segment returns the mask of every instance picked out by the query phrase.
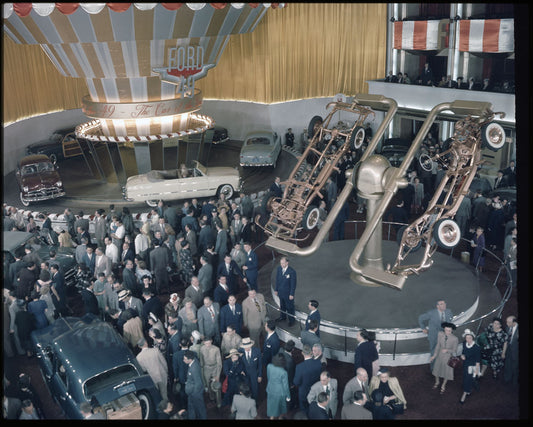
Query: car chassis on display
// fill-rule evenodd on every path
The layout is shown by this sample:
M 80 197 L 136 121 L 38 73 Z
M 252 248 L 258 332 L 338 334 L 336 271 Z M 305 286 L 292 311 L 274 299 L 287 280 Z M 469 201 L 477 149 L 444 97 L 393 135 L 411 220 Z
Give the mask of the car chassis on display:
M 314 203 L 317 197 L 321 199 L 325 197 L 321 192 L 333 172 L 339 172 L 338 164 L 345 154 L 351 150 L 357 150 L 361 148 L 365 139 L 364 123 L 367 118 L 375 115 L 374 111 L 355 102 L 350 104 L 342 102 L 331 102 L 325 108 L 334 107 L 325 119 L 319 116 L 314 116 L 311 120 L 308 127 L 308 135 L 310 141 L 288 178 L 281 183 L 285 188 L 281 199 L 268 194 L 265 204 L 270 216 L 264 228 L 268 234 L 281 239 L 297 241 L 296 234 L 302 227 L 306 230 L 311 230 L 318 224 L 319 216 L 319 209 Z M 341 112 L 347 112 L 355 115 L 355 120 L 351 126 L 342 121 L 334 122 L 333 117 L 339 117 Z M 302 167 L 306 162 L 308 167 Z

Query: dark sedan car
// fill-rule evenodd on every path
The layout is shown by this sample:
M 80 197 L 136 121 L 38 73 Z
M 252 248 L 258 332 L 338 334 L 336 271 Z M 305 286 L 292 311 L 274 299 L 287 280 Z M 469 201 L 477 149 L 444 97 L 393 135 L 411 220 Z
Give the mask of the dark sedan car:
M 144 373 L 133 354 L 122 338 L 109 323 L 99 320 L 96 316 L 89 314 L 81 318 L 73 317 L 60 317 L 51 325 L 43 329 L 33 331 L 31 335 L 34 348 L 44 380 L 54 398 L 69 419 L 83 419 L 80 406 L 84 402 L 100 406 L 108 419 L 146 419 L 155 417 L 161 397 L 150 376 Z
M 19 160 L 15 174 L 20 190 L 20 201 L 25 206 L 29 206 L 30 202 L 35 202 L 57 198 L 66 195 L 61 178 L 58 171 L 58 167 L 52 163 L 49 157 L 45 155 L 38 154 L 24 157 Z
M 74 128 L 58 129 L 52 134 L 48 140 L 40 141 L 28 146 L 26 150 L 28 155 L 37 154 L 43 154 L 48 156 L 53 163 L 68 158 L 81 155 L 82 151 L 74 132 Z
M 388 159 L 392 167 L 399 167 L 403 161 L 405 156 L 408 151 L 412 141 L 407 140 L 402 138 L 392 138 L 388 139 L 385 139 L 382 144 L 379 153 Z

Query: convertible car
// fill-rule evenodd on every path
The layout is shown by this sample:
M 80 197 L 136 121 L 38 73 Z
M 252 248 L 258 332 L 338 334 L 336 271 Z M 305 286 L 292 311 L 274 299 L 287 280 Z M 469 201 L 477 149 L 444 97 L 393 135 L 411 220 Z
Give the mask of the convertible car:
M 51 326 L 31 332 L 31 339 L 44 380 L 49 389 L 54 400 L 58 403 L 68 419 L 84 419 L 79 405 L 85 402 L 100 406 L 103 410 L 107 419 L 142 419 L 155 418 L 157 406 L 161 400 L 161 396 L 149 375 L 145 373 L 123 339 L 109 323 L 100 320 L 91 313 L 80 318 L 74 317 L 60 317 Z
M 241 179 L 237 169 L 229 167 L 213 167 L 207 168 L 195 160 L 195 167 L 191 168 L 164 170 L 153 170 L 148 173 L 129 177 L 123 189 L 123 195 L 125 200 L 134 202 L 145 201 L 149 206 L 153 207 L 157 205 L 158 200 L 168 201 L 192 198 L 207 197 L 224 194 L 226 199 L 230 199 L 236 191 L 240 191 L 241 185 Z
M 271 130 L 265 130 L 263 131 L 256 131 L 248 134 L 246 137 L 240 153 L 240 165 L 244 167 L 265 166 L 271 166 L 276 167 L 277 161 L 281 151 L 281 140 L 278 134 Z

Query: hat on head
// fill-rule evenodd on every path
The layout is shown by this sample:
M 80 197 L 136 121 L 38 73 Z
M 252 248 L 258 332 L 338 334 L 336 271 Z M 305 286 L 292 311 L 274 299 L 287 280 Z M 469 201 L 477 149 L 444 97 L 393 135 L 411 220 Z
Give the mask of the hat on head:
M 179 301 L 180 299 L 177 293 L 172 293 L 170 296 L 170 301 L 175 302 L 175 301 Z
M 189 242 L 188 241 L 184 239 L 184 240 L 181 241 L 180 244 L 182 248 L 189 244 Z
M 124 289 L 119 292 L 118 297 L 119 301 L 122 301 L 127 298 L 130 294 L 128 290 Z
M 249 338 L 250 337 L 246 337 L 242 339 L 241 343 L 241 347 L 244 348 L 250 348 L 254 345 L 254 341 Z
M 240 356 L 240 354 L 238 350 L 236 349 L 230 349 L 229 353 L 226 357 L 226 359 L 227 359 L 234 355 Z
M 380 368 L 376 375 L 379 376 L 382 374 L 383 374 L 387 373 L 388 375 L 389 371 L 388 368 L 384 367 L 380 367 Z
M 455 324 L 448 322 L 445 322 L 441 323 L 441 325 L 442 328 L 449 327 L 453 329 L 451 330 L 455 330 L 456 328 Z
M 465 330 L 462 336 L 464 339 L 466 336 L 467 335 L 471 335 L 473 339 L 474 337 L 475 339 L 475 334 L 469 329 L 465 329 Z
M 157 316 L 154 313 L 150 312 L 149 314 L 149 318 L 153 320 L 155 322 L 159 321 L 158 320 Z

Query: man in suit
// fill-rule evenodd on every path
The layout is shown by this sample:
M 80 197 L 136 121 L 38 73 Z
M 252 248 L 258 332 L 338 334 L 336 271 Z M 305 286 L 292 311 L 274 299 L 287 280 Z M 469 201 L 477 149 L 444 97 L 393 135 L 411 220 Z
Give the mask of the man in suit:
M 150 313 L 152 313 L 159 319 L 164 319 L 164 308 L 162 304 L 160 299 L 156 296 L 154 296 L 150 290 L 145 288 L 142 293 L 144 300 L 141 316 L 143 320 L 143 324 L 146 331 L 149 329 L 149 325 L 148 320 L 150 317 Z
M 191 252 L 191 255 L 196 261 L 198 254 L 199 256 L 197 240 L 198 241 L 196 232 L 193 230 L 189 224 L 188 223 L 185 227 L 185 240 L 190 243 L 189 244 L 189 248 Z
M 155 347 L 149 348 L 147 341 L 143 337 L 138 341 L 138 346 L 141 350 L 136 358 L 143 370 L 147 372 L 159 391 L 163 400 L 168 400 L 167 386 L 168 376 L 168 367 L 167 362 L 161 351 Z
M 59 270 L 59 265 L 57 264 L 50 265 L 50 270 L 52 282 L 51 284 L 52 300 L 54 304 L 56 310 L 61 316 L 65 316 L 68 314 L 67 301 L 66 287 L 64 278 L 63 274 Z
M 318 326 L 315 320 L 311 320 L 309 323 L 309 329 L 302 330 L 301 333 L 301 339 L 302 345 L 308 345 L 311 347 L 316 343 L 320 343 L 320 339 L 317 335 Z
M 14 289 L 17 284 L 17 280 L 20 272 L 26 265 L 25 261 L 23 261 L 21 253 L 15 253 L 15 262 L 9 264 L 9 270 L 8 274 L 9 280 L 9 285 L 5 287 L 9 289 Z
M 213 300 L 218 303 L 222 307 L 228 303 L 228 299 L 231 294 L 229 287 L 227 285 L 227 281 L 226 276 L 222 275 L 218 277 L 218 283 L 214 291 L 214 296 Z
M 185 225 L 188 225 L 196 232 L 200 231 L 197 218 L 195 218 L 194 213 L 194 209 L 190 207 L 187 210 L 187 215 L 182 218 L 181 223 L 181 229 L 185 231 Z
M 243 224 L 241 232 L 241 240 L 242 242 L 251 241 L 252 239 L 252 228 L 249 217 L 243 216 L 242 219 Z
M 124 242 L 122 245 L 122 251 L 120 255 L 120 264 L 123 268 L 128 260 L 134 261 L 135 257 L 135 255 L 134 251 L 130 246 L 129 242 Z
M 243 317 L 243 324 L 248 329 L 250 337 L 258 346 L 265 325 L 267 312 L 265 298 L 262 294 L 253 289 L 248 289 L 248 296 L 242 301 Z
M 103 215 L 105 211 L 102 209 L 97 209 L 95 213 L 94 222 L 95 229 L 94 236 L 96 240 L 97 246 L 103 248 L 104 246 L 104 239 L 106 235 L 107 231 L 107 224 L 105 219 Z
M 228 298 L 228 304 L 221 306 L 220 317 L 220 331 L 225 331 L 228 325 L 233 325 L 235 328 L 237 334 L 241 335 L 242 331 L 243 317 L 242 306 L 235 301 L 237 301 L 235 295 L 230 294 Z
M 313 420 L 328 420 L 333 419 L 328 411 L 329 399 L 328 395 L 324 392 L 320 392 L 318 396 L 317 395 L 317 400 L 313 401 L 309 406 L 308 413 L 308 419 Z
M 204 397 L 204 388 L 201 371 L 200 364 L 193 351 L 189 350 L 185 350 L 183 358 L 184 362 L 188 365 L 187 375 L 185 385 L 185 392 L 188 399 L 188 419 L 207 419 L 207 415 Z
M 233 246 L 241 241 L 241 234 L 243 226 L 243 224 L 240 213 L 237 212 L 233 214 L 233 220 L 231 221 L 230 228 L 230 236 L 232 243 Z
M 503 170 L 504 177 L 506 178 L 508 186 L 512 187 L 516 186 L 516 170 L 515 161 L 511 160 L 508 167 L 507 168 Z
M 319 338 L 320 336 L 320 322 L 321 318 L 320 313 L 318 310 L 319 302 L 313 299 L 309 301 L 308 305 L 309 313 L 306 319 L 305 325 L 305 329 L 309 331 L 309 322 L 314 319 L 317 323 L 317 327 L 316 334 Z
M 280 341 L 275 329 L 276 328 L 274 320 L 268 320 L 265 324 L 266 335 L 263 346 L 262 355 L 262 361 L 265 368 L 272 360 L 273 356 L 279 352 L 280 346 Z
M 320 361 L 314 360 L 311 347 L 304 345 L 302 350 L 302 354 L 304 358 L 303 362 L 298 363 L 295 368 L 294 383 L 298 388 L 298 395 L 299 409 L 305 412 L 307 411 L 308 405 L 307 396 L 312 385 L 316 382 L 320 380 L 320 375 L 322 368 Z
M 245 265 L 241 268 L 244 270 L 246 282 L 249 288 L 257 290 L 258 263 L 258 258 L 256 254 L 253 250 L 250 242 L 245 242 L 243 246 L 246 254 L 246 260 Z
M 495 178 L 494 190 L 498 189 L 499 188 L 503 188 L 508 186 L 506 177 L 504 175 L 504 171 L 502 170 L 498 170 L 496 180 Z
M 365 393 L 360 390 L 354 392 L 350 401 L 344 404 L 341 413 L 341 420 L 372 420 L 373 418 L 372 412 L 365 408 L 365 405 L 367 401 L 367 397 Z
M 453 316 L 451 310 L 447 308 L 445 300 L 438 300 L 435 308 L 428 311 L 420 315 L 418 319 L 419 326 L 428 337 L 430 350 L 429 348 L 430 355 L 433 355 L 437 342 L 438 332 L 443 330 L 441 326 L 442 322 L 451 322 Z M 433 362 L 430 365 L 432 369 Z
M 212 300 L 209 296 L 205 296 L 203 302 L 203 306 L 197 311 L 198 329 L 202 336 L 213 336 L 214 343 L 218 346 L 220 345 L 220 331 L 219 327 L 220 311 L 220 307 L 218 303 L 212 301 Z
M 137 280 L 134 270 L 134 265 L 133 261 L 128 259 L 126 262 L 125 267 L 123 273 L 123 284 L 124 288 L 130 291 L 132 295 L 137 297 L 141 297 L 142 291 L 141 287 Z
M 143 309 L 143 304 L 141 300 L 131 295 L 130 291 L 126 290 L 125 288 L 118 292 L 119 308 L 123 311 L 127 309 L 134 309 L 137 315 L 141 316 Z
M 343 405 L 345 406 L 350 404 L 353 399 L 354 393 L 358 391 L 362 391 L 366 396 L 366 400 L 369 400 L 369 394 L 368 375 L 365 369 L 360 366 L 356 371 L 356 376 L 351 379 L 346 383 L 345 388 L 343 394 Z
M 215 223 L 215 227 L 217 231 L 215 247 L 215 252 L 217 253 L 220 260 L 223 259 L 228 252 L 228 234 L 226 230 L 222 227 L 222 223 Z
M 87 245 L 86 250 L 86 252 L 82 258 L 82 263 L 84 263 L 87 267 L 90 272 L 91 276 L 94 276 L 96 260 L 96 256 L 93 251 L 93 247 L 91 245 Z
M 240 352 L 242 353 L 241 359 L 243 362 L 246 375 L 249 380 L 252 398 L 257 400 L 259 385 L 262 381 L 262 358 L 261 351 L 256 347 L 254 347 L 254 341 L 247 337 L 242 339 Z
M 160 294 L 162 293 L 163 289 L 169 290 L 169 281 L 167 267 L 169 264 L 169 257 L 167 249 L 160 244 L 162 243 L 155 239 L 154 240 L 154 249 L 150 253 L 150 264 L 152 273 L 155 278 L 157 293 Z
M 281 185 L 281 179 L 278 175 L 276 178 L 275 176 L 275 180 L 271 185 L 269 189 L 270 193 L 274 196 L 280 199 L 283 195 L 283 191 Z
M 329 371 L 323 371 L 320 375 L 320 380 L 315 383 L 311 386 L 310 390 L 307 396 L 307 400 L 310 405 L 314 401 L 318 401 L 318 397 L 321 392 L 325 392 L 328 397 L 329 397 L 327 406 L 326 407 L 330 415 L 330 418 L 334 418 L 337 411 L 338 401 L 337 397 L 338 393 L 338 381 L 330 376 Z
M 94 277 L 98 277 L 98 273 L 102 273 L 106 276 L 112 273 L 112 263 L 109 257 L 107 257 L 104 253 L 103 247 L 98 246 L 95 250 L 96 257 L 95 258 Z
M 99 311 L 98 302 L 93 292 L 94 282 L 92 279 L 89 283 L 88 281 L 86 285 L 81 291 L 81 298 L 83 302 L 84 310 L 85 314 L 91 313 L 97 316 L 99 315 Z
M 200 230 L 198 234 L 198 255 L 202 255 L 210 245 L 214 244 L 212 228 L 206 221 L 200 219 Z
M 289 266 L 289 259 L 285 256 L 280 257 L 280 264 L 278 268 L 277 267 L 275 290 L 275 295 L 279 297 L 280 303 L 280 309 L 281 311 L 279 321 L 285 320 L 288 316 L 288 321 L 289 327 L 293 325 L 295 321 L 294 313 L 295 315 L 294 297 L 297 281 L 296 272 L 293 268 Z
M 185 289 L 185 298 L 190 298 L 197 308 L 201 307 L 203 303 L 204 292 L 201 289 L 199 280 L 197 276 L 193 276 L 191 280 L 191 284 Z
M 504 381 L 507 383 L 511 383 L 514 385 L 518 385 L 519 351 L 519 334 L 517 318 L 513 315 L 506 318 L 507 331 L 508 337 L 507 348 L 502 354 L 502 358 L 504 358 Z
M 203 295 L 210 295 L 213 290 L 213 269 L 212 265 L 208 261 L 206 256 L 202 255 L 200 258 L 200 262 L 201 266 L 198 272 L 198 278 Z
M 237 294 L 239 290 L 239 286 L 238 277 L 244 279 L 244 275 L 239 267 L 236 262 L 232 260 L 231 255 L 227 254 L 223 257 L 223 261 L 219 264 L 216 272 L 217 276 L 226 276 L 226 283 L 229 288 L 231 293 Z
M 246 261 L 246 255 L 242 248 L 242 246 L 240 242 L 236 242 L 233 248 L 230 253 L 231 259 L 235 261 L 240 270 L 244 265 Z

